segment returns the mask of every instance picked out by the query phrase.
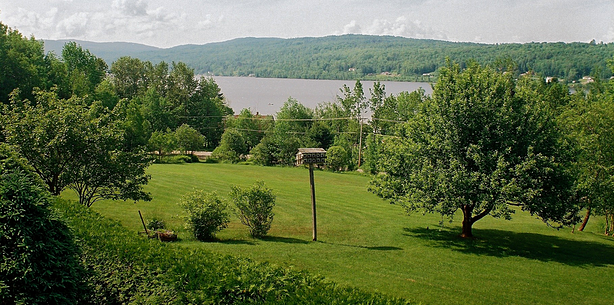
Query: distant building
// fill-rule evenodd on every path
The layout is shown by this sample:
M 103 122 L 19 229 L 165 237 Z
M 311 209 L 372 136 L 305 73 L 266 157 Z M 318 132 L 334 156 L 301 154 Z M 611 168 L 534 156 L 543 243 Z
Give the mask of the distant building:
M 582 84 L 586 84 L 594 82 L 594 79 L 590 76 L 584 76 L 581 81 Z

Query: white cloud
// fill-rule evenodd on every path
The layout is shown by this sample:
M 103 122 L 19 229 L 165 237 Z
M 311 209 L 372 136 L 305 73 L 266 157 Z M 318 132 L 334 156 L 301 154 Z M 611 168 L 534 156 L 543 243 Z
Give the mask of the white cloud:
M 362 32 L 361 27 L 357 24 L 356 20 L 352 20 L 351 22 L 344 26 L 343 30 L 343 34 L 361 34 Z
M 0 0 L 0 21 L 27 36 L 33 35 L 42 39 L 57 39 L 70 38 L 99 41 L 124 41 L 137 42 L 164 47 L 188 43 L 204 43 L 248 36 L 300 37 L 305 36 L 322 36 L 334 34 L 366 34 L 463 41 L 503 42 L 554 41 L 614 41 L 613 22 L 614 2 L 609 0 L 597 0 L 581 2 L 574 0 L 562 0 L 563 4 L 556 4 L 555 0 L 522 0 L 516 1 L 464 0 L 362 1 L 341 0 L 334 2 L 322 0 L 231 1 L 149 0 L 107 0 L 85 1 L 63 0 Z
M 381 35 L 397 36 L 411 38 L 426 38 L 445 39 L 446 35 L 438 32 L 428 27 L 423 26 L 419 20 L 409 21 L 405 16 L 401 16 L 392 21 L 385 19 L 374 19 L 371 25 L 364 30 L 363 27 L 354 20 L 344 26 L 342 33 L 345 34 L 358 34 Z
M 125 15 L 132 16 L 147 16 L 147 9 L 148 3 L 143 0 L 114 0 L 112 4 L 112 8 L 121 10 Z
M 69 37 L 78 37 L 82 36 L 87 33 L 88 27 L 89 13 L 85 12 L 80 12 L 72 15 L 68 17 L 64 18 L 57 24 L 56 28 L 60 36 Z

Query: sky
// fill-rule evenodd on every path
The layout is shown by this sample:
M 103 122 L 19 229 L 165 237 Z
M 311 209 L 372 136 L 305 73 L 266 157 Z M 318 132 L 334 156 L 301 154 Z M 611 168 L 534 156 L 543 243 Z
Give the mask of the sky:
M 220 0 L 48 0 L 0 0 L 0 21 L 27 36 L 33 36 L 37 39 L 71 39 L 101 42 L 132 42 L 165 48 L 186 44 L 201 44 L 224 41 L 242 37 L 274 37 L 287 38 L 353 34 L 388 35 L 415 38 L 487 43 L 564 42 L 614 41 L 614 0 L 338 0 L 334 1 L 316 0 L 265 0 L 261 1 L 241 0 L 228 1 Z

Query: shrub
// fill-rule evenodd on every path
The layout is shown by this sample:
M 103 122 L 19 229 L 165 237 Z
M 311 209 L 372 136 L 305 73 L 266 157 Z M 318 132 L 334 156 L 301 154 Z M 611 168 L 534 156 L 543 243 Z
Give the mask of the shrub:
M 77 304 L 84 301 L 88 292 L 88 287 L 85 283 L 86 274 L 79 261 L 79 248 L 74 244 L 70 229 L 50 211 L 49 205 L 52 198 L 41 181 L 37 180 L 20 159 L 9 153 L 6 146 L 0 145 L 0 304 Z
M 184 195 L 179 203 L 188 213 L 188 226 L 198 240 L 205 241 L 215 239 L 215 233 L 227 227 L 229 220 L 229 216 L 227 212 L 227 204 L 219 198 L 215 192 L 208 193 L 201 190 L 196 190 L 191 193 Z
M 153 230 L 165 229 L 165 223 L 162 219 L 154 218 L 149 220 L 146 226 L 148 229 Z
M 161 164 L 173 164 L 192 163 L 199 162 L 199 160 L 197 156 L 190 154 L 192 155 L 173 155 L 165 156 L 156 160 L 155 162 Z
M 230 195 L 235 205 L 237 215 L 243 224 L 249 227 L 251 236 L 258 238 L 264 237 L 269 230 L 274 217 L 273 208 L 275 205 L 275 197 L 272 193 L 272 190 L 266 187 L 263 181 L 258 181 L 249 189 L 245 190 L 233 185 Z
M 345 170 L 349 163 L 349 159 L 347 151 L 341 146 L 332 146 L 327 150 L 326 157 L 326 164 L 328 168 L 334 171 L 338 171 Z

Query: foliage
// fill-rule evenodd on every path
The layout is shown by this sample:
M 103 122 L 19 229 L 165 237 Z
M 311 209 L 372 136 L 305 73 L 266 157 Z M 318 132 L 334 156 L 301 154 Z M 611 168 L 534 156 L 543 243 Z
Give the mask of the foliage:
M 90 124 L 88 112 L 81 98 L 72 98 L 68 100 L 60 99 L 55 92 L 37 91 L 34 104 L 27 100 L 19 100 L 14 94 L 10 105 L 5 105 L 1 119 L 7 143 L 14 145 L 20 154 L 26 158 L 34 168 L 36 172 L 43 180 L 52 194 L 57 195 L 71 182 L 70 178 L 66 173 L 68 168 L 78 166 L 75 157 L 87 151 L 87 140 L 93 128 Z
M 128 57 L 121 57 L 111 65 L 111 71 L 113 75 L 112 82 L 119 97 L 135 100 L 135 103 L 143 107 L 143 113 L 154 131 L 162 131 L 168 128 L 175 129 L 186 124 L 204 136 L 204 145 L 212 148 L 217 146 L 223 131 L 222 118 L 233 111 L 226 104 L 219 87 L 212 78 L 196 77 L 193 70 L 181 62 L 173 62 L 170 68 L 164 61 L 154 65 L 150 62 Z
M 79 250 L 73 241 L 73 237 L 68 227 L 52 213 L 48 206 L 52 198 L 46 191 L 41 181 L 31 172 L 25 161 L 20 159 L 4 144 L 0 144 L 0 304 L 79 304 L 87 301 L 88 288 L 85 284 L 86 274 L 79 262 Z
M 276 119 L 274 125 L 266 135 L 261 139 L 260 143 L 251 150 L 253 157 L 255 163 L 265 165 L 293 165 L 295 162 L 295 155 L 299 147 L 312 147 L 314 143 L 309 137 L 305 136 L 309 132 L 313 125 L 313 111 L 303 105 L 298 101 L 290 97 L 276 115 Z
M 158 131 L 154 131 L 151 135 L 148 141 L 148 146 L 151 151 L 157 152 L 160 162 L 164 156 L 172 152 L 176 146 L 175 141 L 176 141 L 175 134 L 169 130 L 168 128 L 166 132 Z
M 191 193 L 185 195 L 181 198 L 180 205 L 185 209 L 188 214 L 187 218 L 189 226 L 195 237 L 201 241 L 215 240 L 215 233 L 227 227 L 229 220 L 229 216 L 227 211 L 227 204 L 218 197 L 216 193 L 207 193 L 200 190 L 196 190 Z
M 540 104 L 525 100 L 516 94 L 516 86 L 511 73 L 504 73 L 472 63 L 464 71 L 458 66 L 450 63 L 448 67 L 442 69 L 431 98 L 424 102 L 420 111 L 414 119 L 405 124 L 397 136 L 386 140 L 386 148 L 378 167 L 379 174 L 372 182 L 371 190 L 381 197 L 402 205 L 409 211 L 435 212 L 451 218 L 458 209 L 464 214 L 462 237 L 472 237 L 472 224 L 488 215 L 510 219 L 514 211 L 510 206 L 519 206 L 547 222 L 568 223 L 575 220 L 576 207 L 571 201 L 571 180 L 566 168 L 568 148 L 559 143 L 560 136 L 551 113 Z
M 341 146 L 332 146 L 327 150 L 326 157 L 326 163 L 327 167 L 334 171 L 343 171 L 349 164 L 350 159 L 348 154 L 345 149 Z
M 16 30 L 10 28 L 6 25 L 0 23 L 0 65 L 3 69 L 0 69 L 0 104 L 5 104 L 9 102 L 9 95 L 14 89 L 19 88 L 24 98 L 32 98 L 32 91 L 34 87 L 45 88 L 45 71 L 51 68 L 46 65 L 48 61 L 56 60 L 53 56 L 46 58 L 44 54 L 43 43 L 34 39 L 28 39 Z
M 240 161 L 241 157 L 247 153 L 247 142 L 242 133 L 234 129 L 228 129 L 223 133 L 220 144 L 212 153 L 212 157 L 222 161 L 236 162 Z
M 157 218 L 153 218 L 149 220 L 148 221 L 146 227 L 151 230 L 154 230 L 165 229 L 166 226 L 164 220 Z
M 65 44 L 62 51 L 62 58 L 67 68 L 67 80 L 69 84 L 71 94 L 83 97 L 95 91 L 95 89 L 102 81 L 104 79 L 107 68 L 107 64 L 101 59 L 91 54 L 89 50 L 85 50 L 74 42 L 70 42 Z
M 606 216 L 607 224 L 605 230 L 605 235 L 613 231 L 613 221 L 614 205 L 614 89 L 613 79 L 609 82 L 604 82 L 597 80 L 592 85 L 591 89 L 588 93 L 580 92 L 574 95 L 572 102 L 565 106 L 563 111 L 559 118 L 560 123 L 566 131 L 576 148 L 576 156 L 573 164 L 576 177 L 576 186 L 577 196 L 587 210 L 586 220 L 579 229 L 583 230 L 591 212 Z
M 546 76 L 553 76 L 572 81 L 591 74 L 592 69 L 597 66 L 604 66 L 607 59 L 613 59 L 614 43 L 586 43 L 578 42 L 487 44 L 453 42 L 386 36 L 351 35 L 286 39 L 270 38 L 243 38 L 230 41 L 200 45 L 187 45 L 151 51 L 129 53 L 133 56 L 154 62 L 165 61 L 182 61 L 193 67 L 198 74 L 207 74 L 235 76 L 245 76 L 254 75 L 258 77 L 316 79 L 335 79 L 354 80 L 358 79 L 432 81 L 431 77 L 423 74 L 436 73 L 443 65 L 446 58 L 463 63 L 475 58 L 482 66 L 509 59 L 517 64 L 513 67 L 520 74 L 531 70 Z M 613 71 L 604 70 L 601 77 L 606 79 L 613 75 Z M 123 56 L 128 53 L 122 49 L 123 54 L 107 59 L 109 63 L 119 56 Z
M 186 124 L 183 124 L 175 130 L 175 137 L 176 143 L 180 151 L 185 154 L 189 152 L 195 151 L 200 149 L 204 147 L 205 141 L 205 137 L 201 135 L 198 131 Z
M 263 116 L 251 113 L 250 109 L 242 109 L 237 116 L 228 116 L 225 123 L 226 130 L 233 129 L 241 134 L 246 143 L 246 154 L 258 144 L 265 134 L 274 124 L 273 117 L 269 116 Z
M 337 96 L 337 100 L 342 106 L 345 114 L 349 116 L 360 118 L 364 113 L 368 107 L 368 102 L 365 97 L 363 88 L 361 82 L 357 80 L 352 90 L 344 84 L 340 91 L 344 96 Z
M 250 152 L 251 156 L 250 160 L 254 162 L 255 164 L 259 165 L 270 166 L 275 164 L 276 160 L 274 156 L 274 151 L 276 150 L 276 146 L 274 140 L 270 137 L 263 137 L 259 144 L 254 147 Z
M 67 100 L 59 98 L 55 92 L 38 91 L 36 95 L 36 103 L 12 99 L 10 106 L 5 106 L 1 119 L 5 127 L 4 132 L 7 142 L 15 146 L 18 152 L 28 160 L 36 172 L 47 185 L 48 190 L 55 195 L 59 195 L 62 190 L 68 187 L 79 193 L 81 203 L 88 206 L 101 199 L 148 200 L 150 196 L 142 190 L 142 186 L 148 182 L 149 178 L 145 173 L 145 169 L 150 163 L 150 158 L 141 150 L 124 150 L 124 135 L 112 119 L 98 103 L 88 107 L 83 99 L 76 97 Z
M 237 186 L 232 186 L 230 196 L 236 208 L 235 212 L 243 224 L 249 227 L 251 236 L 258 238 L 262 238 L 266 236 L 271 226 L 274 216 L 273 209 L 275 205 L 275 195 L 273 195 L 272 190 L 265 186 L 264 181 L 258 181 L 250 189 L 243 189 Z

